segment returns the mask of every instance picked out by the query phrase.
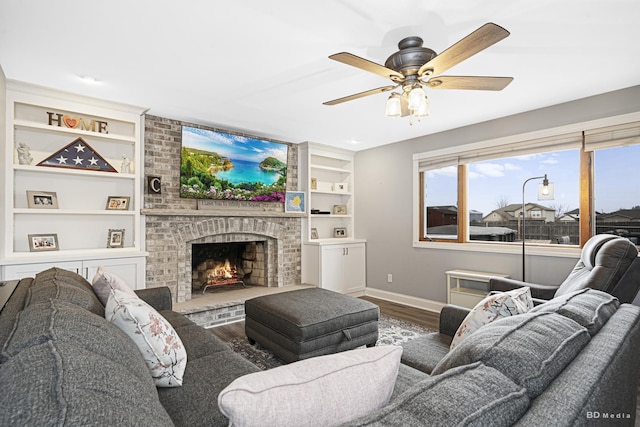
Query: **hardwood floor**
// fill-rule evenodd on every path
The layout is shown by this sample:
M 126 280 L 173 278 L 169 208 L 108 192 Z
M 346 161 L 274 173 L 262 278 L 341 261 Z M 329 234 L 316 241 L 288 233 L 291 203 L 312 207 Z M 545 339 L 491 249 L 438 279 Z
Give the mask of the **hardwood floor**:
M 409 322 L 414 323 L 433 330 L 438 330 L 439 315 L 436 313 L 395 303 L 366 296 L 360 298 L 369 301 L 379 306 L 381 314 Z M 240 338 L 245 337 L 244 328 L 244 321 L 241 321 L 212 328 L 210 331 L 224 341 L 228 342 L 235 338 Z

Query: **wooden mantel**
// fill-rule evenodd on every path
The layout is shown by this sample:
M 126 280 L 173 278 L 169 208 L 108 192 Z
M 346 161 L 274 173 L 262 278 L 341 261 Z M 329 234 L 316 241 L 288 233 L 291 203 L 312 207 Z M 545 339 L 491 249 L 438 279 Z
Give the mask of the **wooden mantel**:
M 283 218 L 287 217 L 296 218 L 303 218 L 307 215 L 305 213 L 269 211 L 254 210 L 224 209 L 141 209 L 141 215 L 158 216 L 183 216 L 206 217 L 272 217 Z

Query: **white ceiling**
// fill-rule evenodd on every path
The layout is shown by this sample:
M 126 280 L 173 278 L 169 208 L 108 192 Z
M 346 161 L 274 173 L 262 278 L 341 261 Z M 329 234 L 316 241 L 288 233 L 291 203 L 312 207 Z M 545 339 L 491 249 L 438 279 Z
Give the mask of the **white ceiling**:
M 296 143 L 311 141 L 360 150 L 640 84 L 640 0 L 393 0 L 269 0 L 181 0 L 111 0 L 103 3 L 77 0 L 2 0 L 0 7 L 0 63 L 7 78 L 146 107 L 155 115 Z M 388 119 L 383 116 L 387 94 L 382 93 L 335 106 L 324 106 L 321 102 L 390 84 L 385 78 L 327 59 L 330 54 L 345 51 L 382 64 L 404 36 L 416 35 L 425 39 L 425 45 L 439 53 L 488 21 L 508 29 L 512 35 L 449 70 L 446 75 L 512 76 L 516 79 L 502 92 L 428 90 L 432 115 L 410 126 L 408 119 Z M 95 76 L 97 84 L 83 83 L 81 75 Z

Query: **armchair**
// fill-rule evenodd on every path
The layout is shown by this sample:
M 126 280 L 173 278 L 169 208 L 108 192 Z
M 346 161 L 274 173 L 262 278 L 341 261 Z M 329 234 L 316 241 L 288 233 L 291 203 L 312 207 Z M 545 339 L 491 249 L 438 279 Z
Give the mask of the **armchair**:
M 570 292 L 585 288 L 590 288 L 603 291 L 617 297 L 621 303 L 631 303 L 638 292 L 640 285 L 640 260 L 636 246 L 627 239 L 618 236 L 607 234 L 600 234 L 594 236 L 587 241 L 582 250 L 580 259 L 566 279 L 559 285 L 544 285 L 496 277 L 490 279 L 489 286 L 489 291 L 506 291 L 525 286 L 529 286 L 535 303 L 539 303 Z

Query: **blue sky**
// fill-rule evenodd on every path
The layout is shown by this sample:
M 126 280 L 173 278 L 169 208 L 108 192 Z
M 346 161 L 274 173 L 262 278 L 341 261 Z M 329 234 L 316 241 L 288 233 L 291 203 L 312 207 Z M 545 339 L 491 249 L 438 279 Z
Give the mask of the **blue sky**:
M 267 157 L 274 157 L 287 164 L 287 145 L 285 144 L 254 138 L 241 136 L 220 132 L 183 126 L 182 141 L 182 146 L 217 152 L 220 155 L 233 159 L 253 161 L 257 159 L 261 160 Z
M 468 200 L 470 209 L 480 211 L 485 215 L 498 207 L 498 202 L 504 200 L 509 204 L 522 203 L 522 186 L 524 181 L 529 178 L 546 174 L 555 187 L 555 199 L 550 201 L 537 201 L 537 187 L 542 179 L 527 182 L 525 200 L 549 207 L 562 206 L 565 211 L 578 208 L 579 188 L 579 159 L 577 150 L 555 152 L 499 159 L 471 164 L 469 168 Z M 596 211 L 609 212 L 640 205 L 640 182 L 637 178 L 637 172 L 640 161 L 640 145 L 596 151 L 594 172 L 595 176 Z M 427 174 L 427 195 L 428 205 L 457 205 L 455 185 L 455 166 Z

